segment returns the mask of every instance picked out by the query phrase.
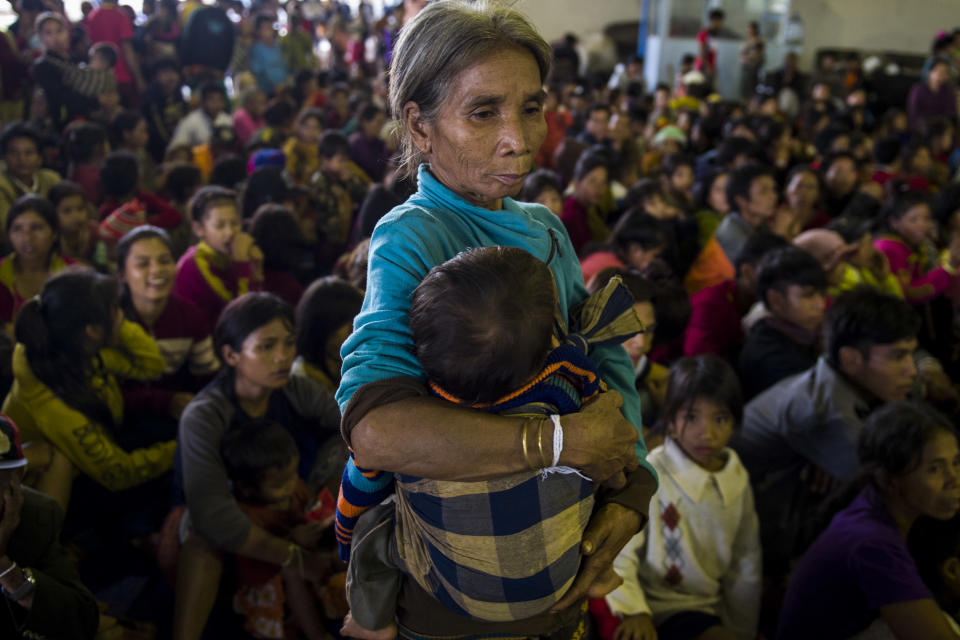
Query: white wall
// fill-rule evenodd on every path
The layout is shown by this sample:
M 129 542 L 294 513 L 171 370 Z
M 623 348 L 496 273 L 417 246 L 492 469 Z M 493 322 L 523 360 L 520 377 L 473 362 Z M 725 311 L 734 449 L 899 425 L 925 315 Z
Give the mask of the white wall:
M 609 23 L 628 21 L 639 21 L 643 0 L 520 0 L 513 6 L 529 17 L 544 38 L 551 42 L 561 37 L 568 32 L 584 35 L 601 31 Z

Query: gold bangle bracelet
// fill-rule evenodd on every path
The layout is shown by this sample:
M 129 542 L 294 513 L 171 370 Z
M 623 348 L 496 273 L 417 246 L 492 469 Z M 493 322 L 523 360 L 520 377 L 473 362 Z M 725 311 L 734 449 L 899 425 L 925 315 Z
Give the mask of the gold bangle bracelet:
M 540 419 L 538 422 L 538 450 L 541 464 L 540 469 L 544 468 L 548 466 L 544 461 L 543 444 L 543 426 L 544 420 Z
M 522 448 L 525 461 L 532 470 L 536 471 L 537 469 L 530 461 L 528 447 L 528 432 L 530 424 L 530 420 L 525 420 L 522 431 Z

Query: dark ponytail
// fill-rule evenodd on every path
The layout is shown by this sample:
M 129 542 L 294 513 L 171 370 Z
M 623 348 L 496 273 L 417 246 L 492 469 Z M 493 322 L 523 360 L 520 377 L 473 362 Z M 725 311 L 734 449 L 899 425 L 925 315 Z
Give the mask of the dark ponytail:
M 86 327 L 91 325 L 104 327 L 104 344 L 109 343 L 113 326 L 114 313 L 118 303 L 117 283 L 114 278 L 84 270 L 63 272 L 49 279 L 40 294 L 27 302 L 20 310 L 15 327 L 16 340 L 25 346 L 27 360 L 34 375 L 66 404 L 112 432 L 116 427 L 111 411 L 105 402 L 95 393 L 90 384 L 93 356 L 83 348 L 87 342 Z

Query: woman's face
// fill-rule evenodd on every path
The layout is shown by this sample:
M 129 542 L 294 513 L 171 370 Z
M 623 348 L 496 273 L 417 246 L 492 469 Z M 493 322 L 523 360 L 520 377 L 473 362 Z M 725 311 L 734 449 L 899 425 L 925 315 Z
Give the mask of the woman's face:
M 921 204 L 910 208 L 898 219 L 890 219 L 890 226 L 910 244 L 916 247 L 920 246 L 927 238 L 931 237 L 934 228 L 931 211 L 927 205 Z
M 802 171 L 795 175 L 787 185 L 786 196 L 791 208 L 798 210 L 806 210 L 813 207 L 819 197 L 819 183 L 816 177 L 810 172 Z
M 710 188 L 708 196 L 708 205 L 714 211 L 721 214 L 725 214 L 729 212 L 730 208 L 727 200 L 726 189 L 727 183 L 729 178 L 728 174 L 721 174 L 715 178 Z
M 251 386 L 269 389 L 276 389 L 284 386 L 289 380 L 290 371 L 295 355 L 295 338 L 291 327 L 281 318 L 275 319 L 252 332 L 245 338 L 239 351 L 234 351 L 230 346 L 225 346 L 223 356 L 226 364 L 234 369 L 237 379 Z
M 546 206 L 553 213 L 558 217 L 562 214 L 563 204 L 563 198 L 559 192 L 551 187 L 547 187 L 536 197 L 534 201 L 539 204 Z
M 892 480 L 892 490 L 908 509 L 917 514 L 944 520 L 952 518 L 960 509 L 960 454 L 956 437 L 947 431 L 939 430 L 923 448 L 918 466 L 909 472 Z
M 519 192 L 546 135 L 546 124 L 543 113 L 543 94 L 539 69 L 532 55 L 520 49 L 507 49 L 486 57 L 461 73 L 433 121 L 426 122 L 419 118 L 419 109 L 414 102 L 407 103 L 404 114 L 415 143 L 431 164 L 431 170 L 440 182 L 475 205 L 493 210 L 500 209 L 502 197 L 514 196 Z
M 9 231 L 9 240 L 16 254 L 20 259 L 31 262 L 41 263 L 47 261 L 56 238 L 56 234 L 44 218 L 34 211 L 26 211 L 20 215 L 11 223 Z
M 140 301 L 162 301 L 168 298 L 172 289 L 176 273 L 176 264 L 168 247 L 157 237 L 136 241 L 131 247 L 123 267 L 121 275 L 123 281 L 128 287 L 135 306 Z
M 597 206 L 602 203 L 608 188 L 608 173 L 606 167 L 596 167 L 580 180 L 576 182 L 575 191 L 576 199 L 586 206 Z

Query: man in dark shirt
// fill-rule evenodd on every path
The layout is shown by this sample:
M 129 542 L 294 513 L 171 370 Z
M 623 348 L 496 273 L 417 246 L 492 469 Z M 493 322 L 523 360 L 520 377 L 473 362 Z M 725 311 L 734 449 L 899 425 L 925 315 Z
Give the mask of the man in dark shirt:
M 739 359 L 739 372 L 745 398 L 750 399 L 782 379 L 805 370 L 814 365 L 820 352 L 819 333 L 825 312 L 825 292 L 828 285 L 827 277 L 821 265 L 811 255 L 796 247 L 789 246 L 772 251 L 761 260 L 757 275 L 757 296 L 770 312 L 769 316 L 758 321 L 752 328 L 747 337 Z

